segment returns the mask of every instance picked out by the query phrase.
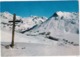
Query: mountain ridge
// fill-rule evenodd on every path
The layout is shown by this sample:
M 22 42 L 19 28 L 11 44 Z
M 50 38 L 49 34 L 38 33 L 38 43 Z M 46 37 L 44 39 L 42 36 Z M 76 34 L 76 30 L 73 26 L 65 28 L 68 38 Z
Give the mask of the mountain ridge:
M 78 33 L 79 32 L 79 18 L 78 18 L 78 13 L 74 13 L 72 12 L 72 13 L 70 13 L 68 12 L 66 13 L 66 12 L 62 12 L 60 11 L 53 14 L 50 18 L 48 18 L 48 20 L 47 20 L 44 23 L 39 26 L 38 26 L 40 30 L 40 27 L 41 27 L 41 30 L 40 31 L 42 31 L 42 30 L 45 31 L 45 30 L 48 31 L 48 30 L 51 30 L 51 27 L 53 27 L 53 29 L 55 31 L 55 29 L 60 31 L 60 29 L 64 30 L 66 32 Z M 47 28 L 47 29 L 42 29 L 42 28 Z M 37 30 L 34 28 L 34 30 Z M 71 28 L 69 28 L 70 26 Z M 63 27 L 64 29 L 62 29 Z M 69 31 L 67 31 L 69 29 Z M 76 32 L 74 30 L 76 30 Z M 69 15 L 66 15 L 69 14 Z M 73 28 L 76 28 L 76 29 Z M 50 26 L 48 27 L 48 26 Z M 60 15 L 61 14 L 61 15 Z M 76 15 L 75 15 L 76 14 Z M 74 16 L 74 17 L 73 16 Z M 42 26 L 42 27 L 41 26 Z M 73 29 L 73 30 L 72 29 Z M 77 30 L 78 30 L 78 31 Z
M 44 22 L 47 18 L 45 17 L 41 17 L 35 16 L 25 17 L 25 18 L 20 16 L 16 16 L 16 20 L 18 20 L 22 21 L 17 24 L 16 25 L 16 30 L 19 31 L 23 31 L 28 29 L 36 25 L 38 25 Z M 7 12 L 1 12 L 0 14 L 1 22 L 2 24 L 6 24 L 2 26 L 5 27 L 7 27 L 7 24 L 9 28 L 13 28 L 11 27 L 11 23 L 8 22 L 13 20 L 13 15 L 11 13 Z

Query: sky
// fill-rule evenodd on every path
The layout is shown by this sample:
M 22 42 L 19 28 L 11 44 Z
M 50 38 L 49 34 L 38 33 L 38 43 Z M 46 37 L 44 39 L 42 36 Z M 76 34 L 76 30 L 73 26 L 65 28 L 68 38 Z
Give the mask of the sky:
M 7 2 L 0 2 L 1 5 L 0 9 L 1 7 L 1 12 L 5 12 L 6 11 L 11 13 L 11 14 L 15 13 L 20 16 L 25 17 L 32 16 L 30 15 L 37 16 L 41 16 L 39 17 L 43 16 L 50 17 L 52 15 L 54 15 L 52 14 L 58 11 L 62 11 L 71 12 L 78 12 L 79 11 L 78 8 L 78 1 L 20 1 L 22 2 L 18 1 L 14 1 L 16 2 L 12 1 L 11 2 L 9 1 Z

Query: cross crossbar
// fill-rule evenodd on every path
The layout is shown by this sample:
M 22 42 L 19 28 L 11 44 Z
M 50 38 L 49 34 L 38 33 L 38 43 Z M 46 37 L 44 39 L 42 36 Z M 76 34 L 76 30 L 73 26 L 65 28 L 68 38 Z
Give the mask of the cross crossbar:
M 15 20 L 15 22 L 22 22 L 19 20 Z M 13 22 L 14 21 L 9 21 L 9 23 Z

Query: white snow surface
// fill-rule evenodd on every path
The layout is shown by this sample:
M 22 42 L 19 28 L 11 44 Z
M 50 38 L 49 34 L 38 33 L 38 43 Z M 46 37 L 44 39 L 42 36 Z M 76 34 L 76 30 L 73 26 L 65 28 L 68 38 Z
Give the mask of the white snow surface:
M 2 47 L 1 45 L 2 50 L 1 51 L 2 57 L 15 57 L 20 56 L 18 57 L 31 56 L 78 56 L 79 54 L 79 47 L 73 46 L 58 46 L 48 45 L 40 44 L 34 43 L 36 44 L 32 43 L 16 43 L 15 47 L 13 48 L 8 47 L 10 48 L 8 49 L 4 47 L 9 43 L 2 43 Z
M 17 42 L 30 43 L 36 43 L 43 44 L 47 44 L 51 45 L 49 44 L 53 45 L 58 42 L 54 41 L 53 41 L 49 39 L 45 38 L 42 36 L 41 35 L 37 36 L 29 36 L 19 33 L 15 32 L 15 37 L 14 41 Z M 10 31 L 1 30 L 1 42 L 11 42 L 12 38 L 12 32 Z M 4 37 L 4 35 L 5 35 L 5 36 Z
M 48 39 L 43 36 L 39 35 L 40 36 L 28 36 L 15 32 L 15 41 L 14 48 L 9 47 L 8 49 L 6 46 L 11 44 L 11 32 L 9 31 L 2 30 L 1 33 L 1 56 L 6 57 L 10 57 L 23 56 L 21 57 L 28 56 L 57 56 L 61 55 L 59 56 L 63 55 L 61 56 L 66 55 L 64 56 L 69 55 L 79 55 L 79 46 L 74 46 L 69 44 L 65 45 L 67 44 L 63 44 L 59 42 Z

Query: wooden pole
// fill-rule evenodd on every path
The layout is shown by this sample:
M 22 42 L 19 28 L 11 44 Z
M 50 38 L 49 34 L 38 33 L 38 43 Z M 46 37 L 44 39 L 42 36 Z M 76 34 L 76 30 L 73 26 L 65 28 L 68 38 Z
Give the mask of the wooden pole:
M 15 28 L 15 24 L 16 14 L 13 14 L 13 23 L 12 34 L 12 41 L 10 46 L 13 48 L 14 46 L 14 40 Z

